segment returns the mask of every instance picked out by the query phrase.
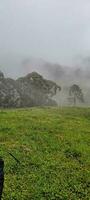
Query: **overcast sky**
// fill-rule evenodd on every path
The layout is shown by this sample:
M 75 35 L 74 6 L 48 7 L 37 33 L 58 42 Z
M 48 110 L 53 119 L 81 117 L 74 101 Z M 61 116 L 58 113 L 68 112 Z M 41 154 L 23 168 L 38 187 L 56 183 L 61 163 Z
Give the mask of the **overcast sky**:
M 80 56 L 85 56 L 90 54 L 90 0 L 0 0 L 0 64 L 4 69 L 6 66 L 6 72 L 9 68 L 13 73 L 20 69 L 18 67 L 22 60 L 30 57 L 30 56 L 44 59 L 53 62 L 58 62 L 67 65 L 71 64 L 74 60 Z

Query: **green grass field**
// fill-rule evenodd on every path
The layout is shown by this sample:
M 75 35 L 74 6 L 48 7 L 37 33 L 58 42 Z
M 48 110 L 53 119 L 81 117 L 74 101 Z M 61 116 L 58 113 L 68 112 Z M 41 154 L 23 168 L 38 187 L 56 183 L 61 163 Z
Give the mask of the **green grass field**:
M 0 156 L 4 157 L 5 165 L 5 183 L 4 187 L 3 200 L 11 200 L 9 199 L 18 200 L 90 200 L 90 108 L 34 108 L 30 109 L 4 110 L 0 111 Z M 16 158 L 20 160 L 20 164 L 16 163 L 16 161 L 6 152 L 7 150 L 12 153 Z

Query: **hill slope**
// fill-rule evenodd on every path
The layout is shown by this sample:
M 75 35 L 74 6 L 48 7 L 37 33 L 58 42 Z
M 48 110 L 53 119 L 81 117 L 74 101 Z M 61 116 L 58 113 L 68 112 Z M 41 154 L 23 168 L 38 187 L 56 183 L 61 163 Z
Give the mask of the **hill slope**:
M 27 110 L 2 110 L 0 113 L 0 155 L 4 157 L 5 163 L 5 185 L 4 189 L 3 200 L 9 200 L 12 195 L 12 199 L 19 200 L 17 199 L 27 200 L 31 199 L 32 200 L 90 200 L 90 192 L 89 188 L 90 184 L 90 143 L 90 109 L 64 108 L 62 110 L 57 108 L 35 108 Z M 18 158 L 21 164 L 17 164 L 16 161 L 11 158 L 5 150 L 7 150 L 13 154 L 17 158 Z
M 44 79 L 41 75 L 35 72 L 33 72 L 29 74 L 24 77 L 21 77 L 16 80 L 14 80 L 10 78 L 5 78 L 2 72 L 0 72 L 0 107 L 8 108 L 21 107 L 27 107 L 36 106 L 54 105 L 54 107 L 57 103 L 52 98 L 57 92 L 57 90 L 62 90 L 60 89 L 62 88 L 52 81 Z

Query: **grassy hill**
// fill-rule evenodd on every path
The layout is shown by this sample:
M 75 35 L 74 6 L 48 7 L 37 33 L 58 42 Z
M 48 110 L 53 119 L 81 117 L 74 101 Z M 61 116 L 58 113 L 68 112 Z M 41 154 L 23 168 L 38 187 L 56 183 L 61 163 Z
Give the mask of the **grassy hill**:
M 5 110 L 0 111 L 0 155 L 3 156 L 5 163 L 5 183 L 3 196 L 3 200 L 10 200 L 10 198 L 14 200 L 90 200 L 90 108 L 62 108 L 64 109 L 56 108 L 33 108 L 31 109 Z M 13 154 L 21 163 L 19 164 L 6 152 L 7 150 Z

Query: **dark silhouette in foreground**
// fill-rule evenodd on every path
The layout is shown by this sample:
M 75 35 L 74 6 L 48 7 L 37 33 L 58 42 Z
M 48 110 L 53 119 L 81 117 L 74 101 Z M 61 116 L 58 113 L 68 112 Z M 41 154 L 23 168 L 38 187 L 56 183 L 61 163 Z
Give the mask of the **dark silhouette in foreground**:
M 1 200 L 2 196 L 3 189 L 4 183 L 4 162 L 2 158 L 0 158 L 0 200 Z

